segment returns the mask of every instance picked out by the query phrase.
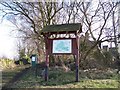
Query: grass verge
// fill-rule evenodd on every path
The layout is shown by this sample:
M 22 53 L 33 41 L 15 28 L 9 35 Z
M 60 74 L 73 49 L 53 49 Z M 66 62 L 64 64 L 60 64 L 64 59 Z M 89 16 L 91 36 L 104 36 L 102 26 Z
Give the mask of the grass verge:
M 15 75 L 20 72 L 27 67 L 30 67 L 26 65 L 27 66 L 23 65 L 21 66 L 16 66 L 15 68 L 9 69 L 8 68 L 3 70 L 2 71 L 2 86 L 3 86 L 9 82 L 11 80 L 12 80 Z
M 35 73 L 34 69 L 31 68 L 24 76 L 20 78 L 20 80 L 13 83 L 10 87 L 11 88 L 118 88 L 119 84 L 118 74 L 117 74 L 113 72 L 106 72 L 106 70 L 103 74 L 103 70 L 101 74 L 99 70 L 97 70 L 94 72 L 90 70 L 86 72 L 87 71 L 80 71 L 80 80 L 79 82 L 75 82 L 75 73 L 74 71 L 64 72 L 63 70 L 59 69 L 55 70 L 53 69 L 49 70 L 49 80 L 46 82 L 45 82 L 43 77 L 39 76 L 40 73 L 39 72 L 37 77 L 35 74 Z

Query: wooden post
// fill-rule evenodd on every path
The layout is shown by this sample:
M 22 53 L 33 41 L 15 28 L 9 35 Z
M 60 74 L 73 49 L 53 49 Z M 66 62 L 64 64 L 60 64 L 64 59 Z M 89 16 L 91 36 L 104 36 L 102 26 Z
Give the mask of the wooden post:
M 49 56 L 50 55 L 46 54 L 46 59 L 45 72 L 45 81 L 48 81 L 48 73 L 49 61 Z
M 79 64 L 78 55 L 76 55 L 76 82 L 80 81 L 79 80 Z
M 48 74 L 49 62 L 49 52 L 48 54 L 49 50 L 49 45 L 48 47 L 49 44 L 47 43 L 49 43 L 47 34 L 46 34 L 45 38 L 45 42 L 46 46 L 45 44 L 46 50 L 46 56 L 45 69 L 45 74 L 44 75 L 45 81 L 48 81 Z
M 76 51 L 76 82 L 80 81 L 79 80 L 79 37 L 77 35 L 76 37 L 77 48 Z
M 75 61 L 75 65 L 76 69 L 75 76 L 76 80 L 74 81 L 78 82 L 79 80 L 79 68 L 78 61 L 77 57 L 78 59 L 77 55 L 73 55 Z

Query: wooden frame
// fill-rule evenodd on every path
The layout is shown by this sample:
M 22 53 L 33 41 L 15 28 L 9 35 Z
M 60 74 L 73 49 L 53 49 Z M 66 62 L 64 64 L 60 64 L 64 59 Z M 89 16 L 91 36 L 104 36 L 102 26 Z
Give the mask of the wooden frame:
M 78 30 L 74 31 L 76 30 L 72 31 L 58 31 L 60 32 L 56 31 L 52 32 L 46 31 L 48 32 L 44 32 L 40 33 L 44 36 L 45 43 L 46 55 L 46 60 L 45 75 L 45 81 L 48 81 L 48 74 L 49 60 L 49 56 L 52 55 L 74 55 L 74 58 L 76 62 L 75 61 L 76 67 L 76 82 L 80 81 L 79 80 L 79 35 L 82 31 L 82 27 L 80 27 L 80 30 L 76 31 Z M 72 43 L 71 48 L 71 53 L 54 53 L 52 52 L 53 46 L 53 40 L 67 40 L 70 39 Z M 55 38 L 50 38 L 51 34 L 52 35 L 56 34 L 54 35 L 63 34 L 67 34 L 65 35 L 74 34 L 75 36 L 75 38 L 69 38 L 63 37 L 65 38 L 61 38 L 53 37 Z
M 75 40 L 77 39 L 73 38 L 58 38 L 56 39 L 48 39 L 49 45 L 46 46 L 50 47 L 48 49 L 48 53 L 51 55 L 68 55 L 75 54 L 77 48 L 77 44 Z M 54 53 L 52 52 L 53 48 L 53 40 L 71 40 L 71 53 Z

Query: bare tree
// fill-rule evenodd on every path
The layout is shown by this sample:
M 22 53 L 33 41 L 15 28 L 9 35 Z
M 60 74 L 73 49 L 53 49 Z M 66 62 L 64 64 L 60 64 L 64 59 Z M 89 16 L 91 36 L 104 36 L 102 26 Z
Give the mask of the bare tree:
M 99 45 L 99 43 L 109 40 L 107 38 L 105 41 L 104 37 L 105 39 L 106 37 L 104 32 L 108 29 L 105 29 L 110 27 L 110 25 L 107 25 L 111 22 L 108 22 L 111 17 L 112 13 L 113 10 L 117 7 L 118 3 L 115 3 L 113 6 L 111 2 L 99 2 L 96 7 L 95 6 L 93 10 L 92 6 L 91 8 L 92 2 L 87 3 L 83 2 L 82 5 L 80 5 L 81 6 L 83 7 L 79 7 L 79 8 L 81 12 L 82 12 L 84 16 L 84 20 L 83 23 L 86 28 L 87 26 L 86 30 L 87 28 L 86 32 L 89 32 L 91 38 L 93 39 L 94 43 L 88 50 L 87 48 L 86 54 L 85 54 L 83 59 L 85 60 L 86 58 L 89 54 L 95 47 Z M 93 26 L 96 25 L 97 22 L 98 23 L 96 27 Z M 78 5 L 79 6 L 79 3 Z M 96 35 L 97 34 L 99 35 Z
M 84 32 L 86 36 L 84 40 L 84 43 L 86 43 L 86 40 L 90 38 L 95 42 L 85 50 L 87 51 L 83 50 L 85 51 L 82 59 L 85 60 L 87 57 L 96 46 L 97 48 L 99 44 L 100 45 L 101 42 L 108 41 L 111 39 L 110 37 L 113 33 L 114 31 L 114 36 L 116 36 L 116 29 L 117 29 L 115 17 L 116 12 L 115 11 L 119 2 L 114 3 L 114 4 L 111 2 L 100 2 L 102 1 L 97 2 L 93 2 L 93 0 L 90 1 L 92 2 L 78 2 L 76 1 L 68 3 L 66 2 L 60 2 L 62 3 L 54 2 L 44 2 L 46 1 L 38 2 L 20 2 L 22 3 L 16 2 L 1 2 L 1 3 L 5 8 L 7 10 L 1 10 L 6 14 L 2 16 L 5 17 L 7 14 L 9 19 L 11 16 L 12 18 L 13 23 L 16 23 L 19 29 L 18 31 L 22 33 L 20 37 L 24 38 L 25 41 L 28 42 L 28 46 L 31 40 L 32 41 L 33 41 L 37 51 L 40 55 L 40 53 L 45 53 L 44 50 L 44 40 L 42 36 L 41 35 L 40 30 L 46 26 L 47 25 L 57 24 L 62 23 L 74 23 L 79 22 L 82 24 L 83 32 Z M 111 21 L 113 18 L 113 24 L 112 21 Z M 106 33 L 109 32 L 111 33 Z
M 3 15 L 3 19 L 6 15 L 8 19 L 9 18 L 17 27 L 19 32 L 21 32 L 21 35 L 20 33 L 19 38 L 24 38 L 25 43 L 26 42 L 30 42 L 29 41 L 33 40 L 35 44 L 37 49 L 36 49 L 38 53 L 40 53 L 42 50 L 44 53 L 44 40 L 42 36 L 41 35 L 40 30 L 47 25 L 54 24 L 55 21 L 56 23 L 56 15 L 63 7 L 63 3 L 59 4 L 56 2 L 43 2 L 45 1 L 39 2 L 19 2 L 21 3 L 17 2 L 9 2 L 5 1 L 7 2 L 1 2 L 1 4 L 5 7 L 2 11 L 6 14 Z M 29 49 L 28 51 L 30 51 Z M 41 54 L 37 54 L 39 55 Z

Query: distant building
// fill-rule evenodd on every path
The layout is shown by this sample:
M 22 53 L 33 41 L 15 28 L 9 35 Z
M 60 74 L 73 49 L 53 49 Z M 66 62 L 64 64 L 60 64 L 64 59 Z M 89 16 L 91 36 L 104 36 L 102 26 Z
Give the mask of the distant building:
M 108 45 L 104 45 L 103 48 L 104 51 L 109 51 L 109 49 Z

